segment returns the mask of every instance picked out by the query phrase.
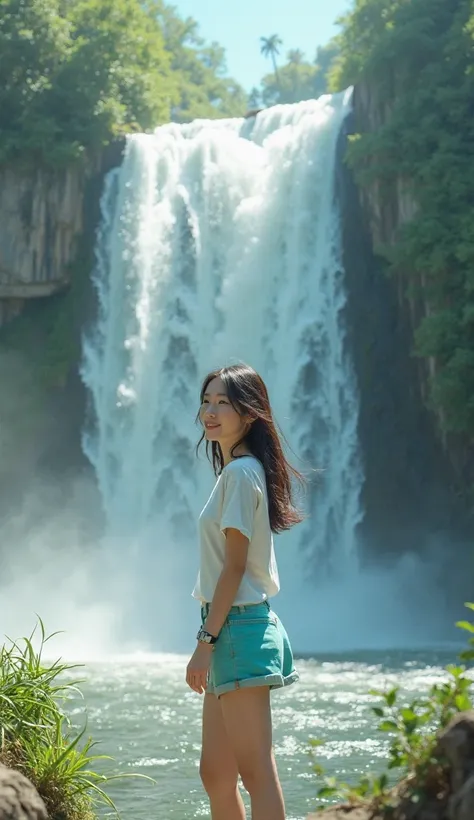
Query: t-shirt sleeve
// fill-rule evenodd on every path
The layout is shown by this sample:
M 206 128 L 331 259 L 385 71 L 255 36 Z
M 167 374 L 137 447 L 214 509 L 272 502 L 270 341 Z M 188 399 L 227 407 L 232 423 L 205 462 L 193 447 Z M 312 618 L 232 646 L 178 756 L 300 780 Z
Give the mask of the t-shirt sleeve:
M 224 491 L 220 524 L 220 528 L 222 532 L 229 528 L 237 529 L 250 540 L 252 536 L 255 514 L 259 501 L 259 487 L 251 472 L 243 469 L 234 469 L 228 471 L 224 485 Z

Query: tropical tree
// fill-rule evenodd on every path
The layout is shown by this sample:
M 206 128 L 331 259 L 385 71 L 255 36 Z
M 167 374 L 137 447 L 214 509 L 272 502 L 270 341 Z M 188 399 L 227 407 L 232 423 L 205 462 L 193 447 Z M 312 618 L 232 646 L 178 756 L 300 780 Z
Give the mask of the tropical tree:
M 199 34 L 197 21 L 190 17 L 183 19 L 179 17 L 174 6 L 169 5 L 161 0 L 147 0 L 150 11 L 158 19 L 164 38 L 166 50 L 170 53 L 173 82 L 177 89 L 178 101 L 171 106 L 171 117 L 173 121 L 188 122 L 197 118 L 211 118 L 241 116 L 246 112 L 246 96 L 244 91 L 233 79 L 228 77 L 224 50 L 214 41 L 208 46 Z
M 217 43 L 206 44 L 199 35 L 197 23 L 191 18 L 181 19 L 173 7 L 160 0 L 9 0 L 0 0 L 0 164 L 18 160 L 30 165 L 69 163 L 97 150 L 118 136 L 135 131 L 148 131 L 171 119 L 182 122 L 205 117 L 241 116 L 246 112 L 246 93 L 227 73 L 224 49 Z
M 280 52 L 280 47 L 282 44 L 282 39 L 276 34 L 274 34 L 269 37 L 261 37 L 260 40 L 261 45 L 260 50 L 264 57 L 269 57 L 272 61 L 275 76 L 277 85 L 279 86 L 280 82 L 276 58 Z
M 294 65 L 301 65 L 304 60 L 304 53 L 299 49 L 290 49 L 287 54 L 287 58 L 288 62 Z

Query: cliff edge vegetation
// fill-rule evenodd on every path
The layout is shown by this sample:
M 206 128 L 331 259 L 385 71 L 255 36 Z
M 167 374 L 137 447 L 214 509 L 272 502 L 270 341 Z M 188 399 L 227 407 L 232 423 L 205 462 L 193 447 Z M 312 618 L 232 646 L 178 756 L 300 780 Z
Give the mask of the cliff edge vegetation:
M 331 85 L 334 90 L 352 85 L 370 90 L 371 108 L 378 122 L 360 124 L 349 145 L 348 160 L 362 189 L 376 188 L 379 201 L 392 201 L 392 190 L 408 192 L 414 205 L 408 219 L 398 219 L 397 231 L 388 243 L 380 242 L 377 251 L 386 258 L 389 269 L 398 276 L 412 305 L 422 306 L 415 309 L 415 355 L 425 361 L 429 385 L 429 403 L 436 416 L 441 434 L 462 434 L 472 440 L 474 429 L 474 205 L 471 194 L 474 183 L 474 14 L 470 0 L 356 0 L 352 11 L 340 20 L 339 55 L 331 71 Z
M 203 117 L 235 116 L 245 113 L 246 95 L 239 85 L 226 75 L 225 52 L 217 43 L 208 44 L 199 36 L 197 23 L 191 18 L 181 19 L 173 7 L 157 0 L 20 0 L 0 0 L 0 106 L 2 113 L 0 128 L 0 164 L 19 160 L 34 167 L 46 163 L 56 167 L 95 151 L 124 134 L 136 131 L 146 131 L 171 120 L 181 122 Z

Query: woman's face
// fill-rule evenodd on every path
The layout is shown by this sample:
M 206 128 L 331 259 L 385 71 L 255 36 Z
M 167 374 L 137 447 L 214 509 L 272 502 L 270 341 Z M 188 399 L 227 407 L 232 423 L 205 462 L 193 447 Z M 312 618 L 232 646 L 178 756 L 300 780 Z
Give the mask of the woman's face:
M 230 448 L 243 437 L 248 427 L 247 419 L 239 414 L 232 405 L 228 397 L 225 385 L 220 377 L 214 377 L 207 386 L 200 411 L 200 419 L 204 428 L 206 439 L 211 442 L 215 441 L 226 448 Z

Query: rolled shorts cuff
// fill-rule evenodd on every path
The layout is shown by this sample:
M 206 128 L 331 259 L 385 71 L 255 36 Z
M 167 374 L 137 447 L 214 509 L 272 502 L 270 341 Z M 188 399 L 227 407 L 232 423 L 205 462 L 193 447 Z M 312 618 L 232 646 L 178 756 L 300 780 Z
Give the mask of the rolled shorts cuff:
M 299 680 L 299 674 L 295 671 L 286 676 L 279 674 L 273 674 L 240 680 L 231 681 L 220 685 L 214 686 L 209 682 L 206 690 L 207 693 L 216 695 L 218 698 L 225 693 L 238 690 L 242 688 L 247 688 L 267 686 L 272 690 L 282 688 L 291 685 Z

